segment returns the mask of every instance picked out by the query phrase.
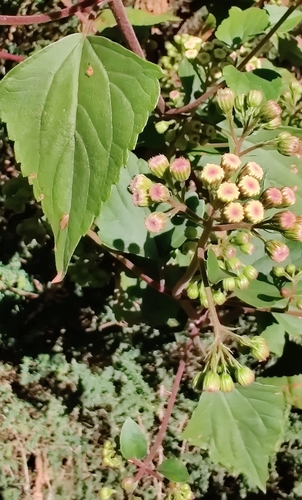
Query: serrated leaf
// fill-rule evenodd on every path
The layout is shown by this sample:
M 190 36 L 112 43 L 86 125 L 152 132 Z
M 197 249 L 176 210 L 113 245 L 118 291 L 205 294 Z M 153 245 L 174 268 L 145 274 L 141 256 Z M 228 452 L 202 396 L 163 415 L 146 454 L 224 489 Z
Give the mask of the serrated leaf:
M 293 375 L 295 376 L 271 377 L 261 377 L 257 379 L 260 383 L 272 385 L 279 389 L 283 391 L 285 398 L 288 404 L 297 408 L 302 409 L 302 375 Z
M 279 302 L 283 305 L 287 303 L 280 295 L 280 293 L 277 287 L 271 283 L 265 281 L 265 277 L 261 275 L 261 280 L 259 279 L 251 281 L 248 288 L 244 290 L 235 289 L 234 294 L 244 302 L 251 305 L 255 307 L 269 307 Z
M 270 99 L 277 100 L 281 94 L 282 88 L 282 79 L 278 72 L 268 69 L 258 69 L 248 72 L 242 72 L 238 70 L 232 65 L 224 66 L 223 75 L 228 86 L 233 90 L 236 95 L 248 93 L 251 90 L 258 90 L 262 91 L 265 99 L 268 100 Z
M 190 444 L 209 450 L 210 458 L 215 464 L 219 463 L 235 473 L 243 473 L 261 489 L 265 490 L 268 473 L 268 464 L 270 456 L 275 452 L 282 431 L 284 416 L 284 408 L 285 404 L 283 394 L 273 386 L 255 383 L 248 387 L 237 386 L 231 393 L 203 393 L 199 403 L 188 425 L 183 434 L 183 438 L 188 440 Z
M 173 457 L 165 460 L 157 467 L 157 471 L 161 473 L 163 476 L 171 481 L 180 482 L 186 482 L 189 478 L 189 474 L 184 464 L 177 458 Z
M 301 22 L 302 18 L 302 12 L 296 9 L 282 24 L 278 29 L 276 33 L 286 33 L 290 31 L 295 28 L 295 26 Z M 265 9 L 269 15 L 269 20 L 271 25 L 275 25 L 288 10 L 288 7 L 275 5 L 265 5 Z
M 158 80 L 162 72 L 158 67 L 145 61 L 119 45 L 100 37 L 85 37 L 81 34 L 73 34 L 37 52 L 13 69 L 0 83 L 0 107 L 3 119 L 7 124 L 10 138 L 15 141 L 16 158 L 20 162 L 23 175 L 28 176 L 33 184 L 35 197 L 42 202 L 43 209 L 50 222 L 55 237 L 58 280 L 64 275 L 72 254 L 81 236 L 85 234 L 100 211 L 101 203 L 108 198 L 112 184 L 117 182 L 120 168 L 127 163 L 128 150 L 135 146 L 138 135 L 144 127 L 150 111 L 155 107 L 159 93 Z
M 281 357 L 283 353 L 285 342 L 285 337 L 286 333 L 282 325 L 277 323 L 273 323 L 265 328 L 262 332 L 260 336 L 264 338 L 268 345 L 270 352 L 274 353 L 279 357 Z
M 232 7 L 229 11 L 229 17 L 223 20 L 216 32 L 216 37 L 230 46 L 236 47 L 241 45 L 246 41 L 255 36 L 265 31 L 269 24 L 269 17 L 266 11 L 253 7 L 247 9 L 243 11 L 237 7 Z
M 130 22 L 133 26 L 152 26 L 163 23 L 168 22 L 175 22 L 181 19 L 169 12 L 157 15 L 140 9 L 135 9 L 131 7 L 126 7 L 125 9 L 127 17 Z M 105 28 L 112 27 L 116 25 L 116 21 L 110 9 L 107 9 L 102 12 L 95 21 L 94 24 L 96 28 L 99 32 L 103 31 Z
M 293 336 L 302 336 L 302 318 L 297 316 L 292 315 L 285 313 L 272 313 L 275 319 L 284 329 L 287 333 Z
M 127 418 L 122 427 L 120 438 L 120 449 L 122 454 L 125 459 L 144 459 L 147 454 L 147 443 L 146 438 L 143 433 L 138 424 L 131 419 L 132 418 Z

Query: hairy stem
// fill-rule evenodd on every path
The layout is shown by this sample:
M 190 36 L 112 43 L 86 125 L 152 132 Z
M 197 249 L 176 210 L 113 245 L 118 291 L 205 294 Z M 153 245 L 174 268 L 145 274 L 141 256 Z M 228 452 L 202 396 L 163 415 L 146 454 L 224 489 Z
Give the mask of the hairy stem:
M 171 416 L 175 402 L 177 394 L 184 371 L 185 367 L 185 363 L 182 359 L 179 364 L 178 368 L 169 400 L 165 414 L 155 441 L 148 455 L 134 478 L 135 482 L 139 482 L 147 471 L 146 469 L 152 462 L 157 452 L 161 445 L 165 435 L 168 425 L 169 420 Z

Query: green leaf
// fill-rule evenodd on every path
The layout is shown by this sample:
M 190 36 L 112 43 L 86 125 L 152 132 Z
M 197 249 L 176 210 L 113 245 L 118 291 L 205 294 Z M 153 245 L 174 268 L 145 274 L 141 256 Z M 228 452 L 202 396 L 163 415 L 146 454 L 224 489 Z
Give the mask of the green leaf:
M 175 16 L 168 12 L 158 15 L 153 14 L 149 12 L 139 9 L 135 9 L 130 7 L 126 7 L 125 11 L 128 19 L 133 26 L 152 26 L 163 23 L 168 22 L 175 22 L 181 19 Z M 113 27 L 116 25 L 116 21 L 110 9 L 106 9 L 99 15 L 94 24 L 96 28 L 99 32 L 103 31 L 106 28 Z
M 276 33 L 287 33 L 293 29 L 299 24 L 302 19 L 302 12 L 296 9 L 282 24 L 278 29 Z M 272 5 L 265 5 L 265 9 L 269 15 L 269 20 L 271 25 L 275 25 L 288 10 L 288 8 L 284 6 Z
M 285 342 L 285 338 L 286 332 L 283 326 L 277 323 L 273 323 L 265 328 L 262 332 L 260 336 L 264 338 L 268 345 L 270 351 L 275 354 L 279 357 L 281 357 L 283 353 Z
M 284 313 L 272 313 L 277 322 L 282 326 L 287 333 L 293 336 L 299 336 L 299 338 L 302 334 L 302 318 L 292 315 Z
M 255 36 L 265 31 L 265 30 L 269 24 L 269 17 L 266 11 L 253 7 L 243 11 L 237 7 L 232 7 L 229 11 L 229 17 L 223 20 L 216 32 L 216 37 L 230 46 L 236 47 L 241 45 L 246 41 Z
M 211 393 L 204 392 L 196 409 L 183 434 L 183 438 L 188 440 L 190 444 L 209 450 L 210 458 L 215 464 L 219 463 L 235 473 L 243 473 L 264 492 L 268 475 L 268 464 L 270 457 L 276 450 L 283 426 L 285 404 L 283 394 L 273 386 L 255 383 L 248 387 L 237 386 L 230 394 L 221 392 Z
M 159 472 L 165 477 L 171 481 L 180 482 L 186 482 L 189 478 L 189 474 L 184 464 L 178 459 L 173 457 L 165 460 L 157 467 L 158 472 Z
M 15 151 L 24 176 L 28 176 L 33 185 L 36 198 L 42 201 L 42 207 L 51 225 L 55 239 L 56 248 L 57 282 L 63 277 L 73 252 L 81 237 L 90 227 L 95 217 L 99 215 L 102 202 L 108 198 L 112 185 L 118 181 L 120 168 L 127 163 L 128 149 L 134 148 L 138 134 L 142 131 L 150 112 L 156 104 L 159 93 L 158 80 L 162 72 L 158 67 L 141 59 L 123 47 L 105 38 L 73 34 L 37 52 L 10 71 L 0 84 L 0 107 L 3 119 L 8 125 L 9 137 L 15 141 Z
M 279 73 L 269 69 L 259 69 L 249 72 L 241 72 L 231 65 L 229 65 L 223 68 L 223 75 L 228 86 L 233 90 L 236 95 L 246 93 L 252 90 L 261 90 L 266 100 L 272 99 L 277 100 L 281 94 L 282 88 L 282 79 Z
M 278 288 L 271 283 L 265 281 L 265 277 L 260 276 L 264 279 L 259 279 L 251 281 L 248 288 L 244 290 L 235 289 L 234 294 L 244 302 L 251 305 L 255 307 L 269 307 L 276 304 L 278 302 L 280 302 L 280 307 L 286 304 L 286 299 L 284 300 L 280 295 Z
M 147 454 L 147 442 L 145 437 L 138 424 L 128 417 L 124 423 L 121 430 L 120 439 L 120 449 L 122 454 L 124 458 L 128 460 L 133 458 L 140 459 L 144 459 Z
M 208 253 L 207 262 L 207 271 L 208 277 L 211 283 L 215 284 L 227 277 L 233 276 L 232 274 L 228 273 L 220 268 L 218 262 L 217 258 L 215 254 L 211 248 Z
M 268 384 L 274 386 L 279 390 L 283 391 L 286 401 L 288 404 L 297 408 L 302 409 L 302 375 L 293 375 L 295 376 L 272 377 L 261 377 L 257 379 L 259 383 Z

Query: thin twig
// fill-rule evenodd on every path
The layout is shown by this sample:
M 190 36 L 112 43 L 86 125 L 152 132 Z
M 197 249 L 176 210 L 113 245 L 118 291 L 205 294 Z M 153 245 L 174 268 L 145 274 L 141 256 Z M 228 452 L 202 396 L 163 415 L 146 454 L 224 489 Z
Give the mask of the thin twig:
M 208 99 L 216 94 L 219 89 L 222 88 L 226 85 L 224 81 L 213 86 L 203 94 L 196 100 L 186 105 L 179 108 L 174 108 L 166 111 L 165 115 L 178 115 L 191 112 Z
M 15 54 L 11 54 L 3 50 L 0 50 L 0 57 L 1 59 L 10 60 L 18 62 L 20 62 L 26 59 L 26 56 L 16 55 Z
M 0 15 L 0 25 L 26 25 L 46 23 L 63 19 L 71 16 L 80 10 L 93 5 L 96 3 L 96 0 L 79 0 L 77 4 L 65 8 L 58 11 L 53 11 L 47 14 L 43 14 L 25 15 L 26 16 L 18 15 L 14 16 Z M 101 0 L 98 4 L 102 7 L 107 4 L 109 0 Z

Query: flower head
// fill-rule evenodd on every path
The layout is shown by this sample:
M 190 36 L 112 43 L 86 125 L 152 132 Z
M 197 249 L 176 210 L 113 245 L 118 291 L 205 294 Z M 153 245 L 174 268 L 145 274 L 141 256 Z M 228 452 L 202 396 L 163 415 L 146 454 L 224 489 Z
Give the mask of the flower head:
M 290 251 L 287 245 L 277 240 L 270 240 L 265 243 L 265 250 L 269 257 L 273 260 L 278 263 L 285 261 L 288 258 Z
M 231 89 L 227 88 L 223 88 L 225 89 L 219 89 L 216 95 L 217 102 L 221 110 L 224 114 L 227 114 L 231 112 L 234 104 L 234 93 Z
M 196 49 L 190 49 L 185 51 L 185 55 L 187 59 L 196 59 L 196 58 L 198 54 L 198 50 Z
M 147 191 L 142 189 L 138 189 L 134 191 L 132 195 L 132 201 L 135 206 L 141 207 L 145 207 L 150 205 L 151 204 L 151 200 L 149 196 Z
M 170 99 L 173 101 L 177 101 L 181 95 L 179 91 L 177 90 L 172 90 L 169 94 Z
M 296 217 L 294 213 L 290 211 L 281 211 L 273 216 L 271 220 L 271 222 L 277 224 L 279 230 L 287 230 L 291 229 L 295 226 L 296 222 Z
M 243 175 L 245 176 L 241 177 L 238 185 L 241 193 L 244 197 L 252 197 L 257 196 L 260 192 L 260 185 L 258 180 L 253 177 L 248 175 Z
M 260 223 L 263 220 L 264 216 L 264 207 L 262 203 L 260 201 L 256 200 L 252 200 L 248 202 L 244 205 L 244 209 L 245 217 L 248 221 L 254 224 Z
M 227 203 L 237 200 L 239 197 L 239 190 L 235 183 L 229 182 L 223 182 L 219 187 L 217 191 L 217 198 L 221 201 Z
M 294 205 L 296 202 L 296 197 L 294 192 L 293 189 L 292 189 L 288 187 L 283 187 L 282 189 L 281 187 L 282 202 L 281 206 L 284 207 L 288 207 Z
M 236 155 L 231 153 L 226 153 L 222 156 L 221 161 L 221 165 L 225 172 L 232 173 L 237 171 L 241 166 L 241 162 L 240 158 Z
M 201 38 L 195 37 L 196 36 L 192 36 L 184 43 L 184 47 L 187 49 L 199 49 L 202 43 L 202 42 Z
M 150 169 L 153 174 L 160 178 L 164 176 L 165 173 L 169 166 L 169 162 L 165 155 L 161 154 L 159 154 L 149 159 L 148 164 L 148 165 Z
M 170 173 L 173 179 L 177 180 L 178 181 L 184 181 L 188 179 L 191 173 L 191 166 L 190 161 L 183 157 L 179 157 L 172 162 L 169 168 Z
M 226 205 L 223 210 L 223 215 L 227 222 L 232 223 L 237 223 L 241 222 L 244 218 L 244 211 L 243 207 L 240 203 L 236 202 L 231 202 Z
M 265 208 L 277 208 L 282 206 L 283 202 L 283 196 L 281 190 L 277 188 L 273 187 L 268 187 L 262 194 L 260 198 L 260 200 L 263 204 Z
M 154 202 L 158 202 L 158 203 L 167 201 L 170 197 L 170 193 L 167 187 L 160 183 L 155 183 L 150 187 L 149 192 L 150 199 Z
M 143 174 L 137 174 L 132 180 L 129 186 L 129 190 L 133 193 L 138 190 L 143 190 L 147 191 L 152 185 L 152 181 L 147 177 Z
M 224 178 L 224 172 L 222 168 L 218 165 L 214 164 L 208 164 L 210 163 L 206 164 L 202 171 L 200 175 L 200 177 L 202 181 L 205 186 L 213 187 L 217 187 L 222 181 Z
M 155 212 L 148 215 L 145 219 L 145 226 L 148 231 L 152 233 L 158 233 L 162 231 L 165 226 L 168 219 L 167 215 L 165 213 L 159 212 Z
M 256 162 L 250 161 L 252 162 L 249 162 L 245 165 L 240 173 L 241 176 L 248 175 L 253 177 L 259 181 L 263 178 L 264 173 L 262 168 Z

